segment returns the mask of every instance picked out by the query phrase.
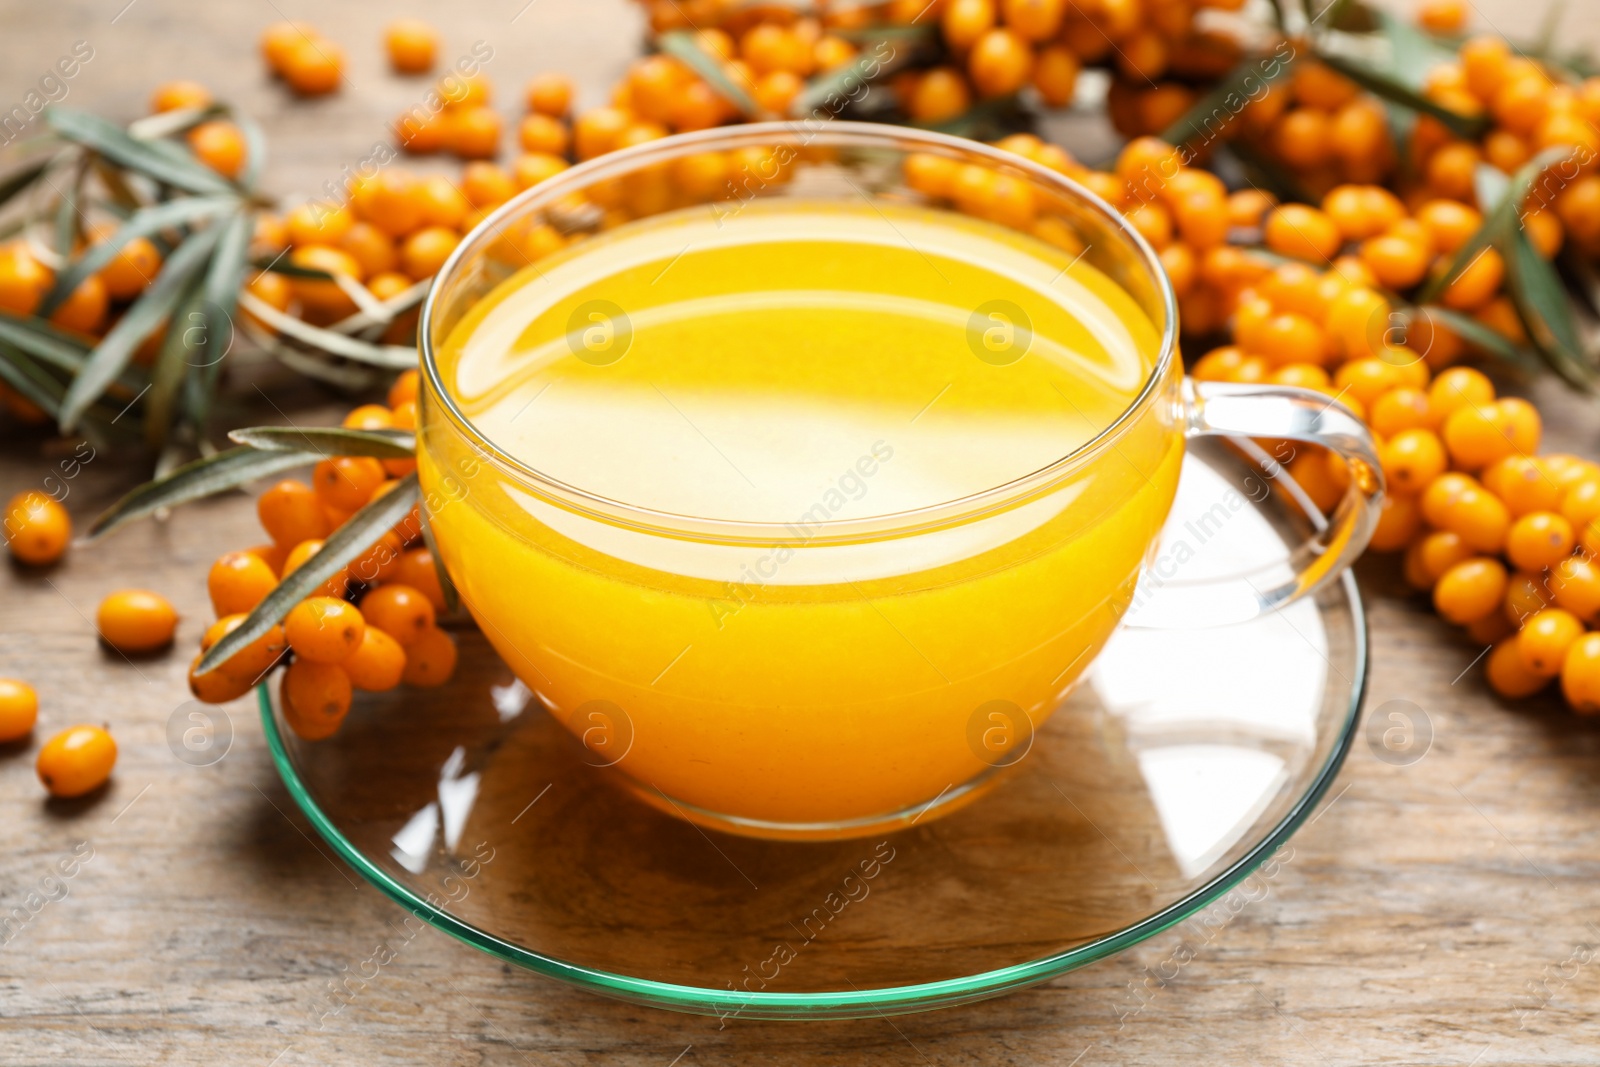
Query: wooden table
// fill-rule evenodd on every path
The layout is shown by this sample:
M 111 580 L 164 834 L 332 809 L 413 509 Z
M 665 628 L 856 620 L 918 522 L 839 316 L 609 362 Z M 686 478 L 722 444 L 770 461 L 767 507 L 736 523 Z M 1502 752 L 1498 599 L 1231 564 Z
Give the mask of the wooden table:
M 143 523 L 41 575 L 0 566 L 0 673 L 31 678 L 43 699 L 39 737 L 76 721 L 112 722 L 123 753 L 111 788 L 86 802 L 45 802 L 31 770 L 35 744 L 0 750 L 0 915 L 20 907 L 27 921 L 0 929 L 0 1062 L 53 1064 L 423 1062 L 436 1064 L 955 1063 L 1566 1063 L 1599 1060 L 1598 991 L 1600 752 L 1596 729 L 1549 698 L 1508 706 L 1487 694 L 1474 648 L 1399 586 L 1391 562 L 1369 559 L 1360 570 L 1371 608 L 1374 660 L 1369 706 L 1404 698 L 1424 709 L 1434 735 L 1428 755 L 1408 767 L 1386 764 L 1359 740 L 1320 815 L 1299 833 L 1268 894 L 1204 943 L 1184 926 L 1050 984 L 984 1004 L 919 1016 L 814 1024 L 715 1021 L 611 1003 L 504 965 L 429 929 L 342 1013 L 319 1028 L 317 1016 L 329 983 L 390 933 L 401 912 L 332 857 L 278 784 L 248 699 L 228 707 L 237 737 L 227 758 L 206 769 L 184 765 L 167 747 L 168 716 L 186 699 L 184 651 L 130 661 L 98 647 L 90 619 L 101 595 L 131 581 L 165 591 L 184 613 L 177 649 L 191 650 L 209 613 L 202 574 L 220 548 L 259 541 L 249 500 L 235 497 L 189 508 L 168 524 Z M 386 122 L 422 89 L 385 73 L 375 7 L 342 0 L 193 5 L 164 0 L 71 1 L 0 9 L 0 108 L 10 108 L 77 39 L 90 41 L 95 56 L 68 85 L 68 103 L 131 119 L 158 80 L 194 76 L 261 116 L 272 138 L 271 189 L 310 195 L 386 136 Z M 496 49 L 488 66 L 509 115 L 521 80 L 545 67 L 579 72 L 591 104 L 623 67 L 641 32 L 632 4 L 501 0 L 405 5 L 445 29 L 451 58 L 481 39 Z M 346 92 L 311 104 L 292 102 L 264 76 L 253 51 L 256 32 L 280 16 L 312 19 L 350 51 Z M 142 474 L 138 458 L 102 455 L 72 482 L 67 504 L 82 523 Z M 1599 457 L 1591 407 L 1544 383 L 1534 390 L 1554 446 Z M 7 431 L 0 446 L 0 495 L 38 485 L 65 450 L 56 442 Z M 334 417 L 327 397 L 260 381 L 306 422 Z M 238 421 L 272 416 L 248 381 L 237 381 Z M 1512 0 L 1496 0 L 1486 11 L 1505 30 L 1531 21 Z M 1187 941 L 1195 956 L 1170 982 L 1149 978 Z M 1153 990 L 1140 1013 L 1125 1017 L 1132 984 Z M 62 883 L 48 878 L 77 849 L 76 875 Z M 1595 9 L 1566 13 L 1573 28 Z

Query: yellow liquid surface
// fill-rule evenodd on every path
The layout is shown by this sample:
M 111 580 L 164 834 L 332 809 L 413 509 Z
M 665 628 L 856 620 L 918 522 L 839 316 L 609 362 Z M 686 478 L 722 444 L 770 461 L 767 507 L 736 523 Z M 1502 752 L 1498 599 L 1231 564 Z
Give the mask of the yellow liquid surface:
M 498 448 L 553 480 L 649 512 L 769 525 L 748 541 L 653 534 L 595 518 L 476 466 L 448 429 L 429 421 L 422 470 L 443 555 L 486 634 L 540 699 L 597 753 L 651 792 L 725 816 L 788 824 L 864 820 L 926 801 L 985 772 L 1051 711 L 1121 615 L 1141 558 L 1170 506 L 1182 442 L 1162 417 L 1138 419 L 1112 458 L 1100 461 L 1012 508 L 933 531 L 831 538 L 838 524 L 933 507 L 1002 485 L 1061 460 L 1116 420 L 1140 393 L 1157 357 L 1158 333 L 1130 297 L 1099 271 L 1029 237 L 949 213 L 892 204 L 753 202 L 731 220 L 692 210 L 627 224 L 517 273 L 468 311 L 440 349 L 441 376 L 463 414 Z M 997 730 L 993 709 L 1017 708 L 1025 720 Z

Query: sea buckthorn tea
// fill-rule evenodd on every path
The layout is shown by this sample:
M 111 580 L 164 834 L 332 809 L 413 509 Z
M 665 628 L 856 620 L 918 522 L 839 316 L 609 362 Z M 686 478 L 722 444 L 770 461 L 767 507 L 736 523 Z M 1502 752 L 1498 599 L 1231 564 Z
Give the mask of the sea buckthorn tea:
M 1056 477 L 1037 477 L 1130 413 L 1157 367 L 1161 333 L 1133 298 L 1083 258 L 993 223 L 906 203 L 792 199 L 754 200 L 733 215 L 695 207 L 623 224 L 518 271 L 473 305 L 442 340 L 435 359 L 445 393 L 482 440 L 473 446 L 428 417 L 420 468 L 441 553 L 484 632 L 542 703 L 589 746 L 592 762 L 615 765 L 648 801 L 748 833 L 835 832 L 960 794 L 992 768 L 1015 761 L 1119 619 L 1174 493 L 1183 447 L 1168 405 L 1150 405 L 1102 455 Z

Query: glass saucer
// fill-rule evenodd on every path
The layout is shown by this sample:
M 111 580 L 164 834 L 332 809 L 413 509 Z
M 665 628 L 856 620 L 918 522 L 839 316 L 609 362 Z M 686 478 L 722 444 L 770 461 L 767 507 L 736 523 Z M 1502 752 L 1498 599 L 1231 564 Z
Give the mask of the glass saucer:
M 1308 817 L 1336 774 L 1353 736 L 1366 679 L 1367 633 L 1356 584 L 1349 574 L 1311 599 L 1247 623 L 1173 630 L 1138 625 L 1170 590 L 1216 575 L 1257 572 L 1287 558 L 1316 517 L 1286 474 L 1264 476 L 1260 447 L 1204 443 L 1187 457 L 1178 499 L 1132 614 L 1018 763 L 973 802 L 886 835 L 825 842 L 765 841 L 706 830 L 649 806 L 612 783 L 597 757 L 556 722 L 470 626 L 456 631 L 462 652 L 455 680 L 441 689 L 362 694 L 335 738 L 305 743 L 286 729 L 266 686 L 259 691 L 266 738 L 288 790 L 322 836 L 361 874 L 416 917 L 498 958 L 606 995 L 667 1009 L 743 1018 L 872 1016 L 958 1004 L 1044 981 L 1127 948 L 1202 909 L 1252 872 Z

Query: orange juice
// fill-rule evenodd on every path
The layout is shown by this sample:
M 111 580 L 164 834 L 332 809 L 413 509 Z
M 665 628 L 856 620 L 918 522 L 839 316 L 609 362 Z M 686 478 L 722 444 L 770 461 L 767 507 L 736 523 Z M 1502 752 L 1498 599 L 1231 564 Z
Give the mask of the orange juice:
M 749 203 L 733 219 L 691 209 L 625 224 L 579 243 L 504 280 L 454 324 L 435 357 L 445 392 L 484 441 L 515 464 L 484 459 L 426 398 L 421 473 L 440 553 L 486 635 L 540 700 L 647 798 L 678 812 L 759 833 L 859 825 L 963 792 L 1052 711 L 1118 621 L 1174 493 L 1183 446 L 1165 381 L 1155 383 L 1157 402 L 1135 405 L 1158 364 L 1160 333 L 1130 295 L 1081 258 L 988 222 L 907 204 L 776 199 Z M 1116 441 L 1083 464 L 1060 464 L 1128 412 Z M 996 734 L 995 707 L 1022 713 Z M 996 495 L 995 489 L 1033 476 L 1029 491 Z

